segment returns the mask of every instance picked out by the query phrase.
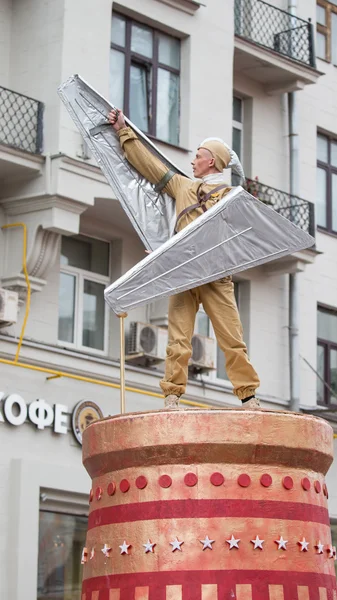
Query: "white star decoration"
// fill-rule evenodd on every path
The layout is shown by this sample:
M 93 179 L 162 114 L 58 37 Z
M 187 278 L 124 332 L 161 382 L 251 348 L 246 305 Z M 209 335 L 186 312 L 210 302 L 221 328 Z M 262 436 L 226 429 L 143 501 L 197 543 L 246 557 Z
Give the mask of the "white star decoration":
M 118 547 L 121 549 L 120 555 L 121 554 L 128 554 L 128 549 L 130 546 L 131 545 L 127 544 L 125 540 L 124 540 L 123 544 Z
M 203 545 L 203 550 L 207 549 L 205 548 L 210 548 L 212 551 L 212 545 L 214 542 L 214 540 L 210 540 L 207 534 L 204 540 L 199 540 Z
M 111 550 L 113 549 L 110 547 L 105 543 L 103 548 L 101 550 L 105 557 L 109 558 Z
M 182 551 L 181 546 L 184 542 L 185 541 L 179 541 L 177 537 L 176 537 L 174 541 L 169 544 L 172 545 L 172 552 L 174 552 L 176 550 Z
M 260 548 L 262 550 L 263 550 L 263 546 L 264 540 L 259 539 L 259 536 L 256 536 L 255 540 L 251 540 L 251 543 L 255 544 L 254 545 L 254 550 Z
M 234 535 L 232 535 L 230 540 L 226 540 L 230 547 L 229 549 L 231 550 L 233 548 L 239 548 L 239 545 L 240 539 L 235 539 Z
M 303 537 L 302 541 L 298 541 L 298 544 L 301 545 L 301 552 L 304 551 L 308 551 L 309 542 L 306 541 L 304 537 Z
M 288 540 L 284 540 L 282 536 L 280 536 L 279 540 L 275 540 L 275 544 L 276 542 L 278 545 L 278 550 L 283 549 L 283 550 L 287 550 L 286 545 L 288 542 Z
M 152 552 L 153 554 L 153 547 L 157 544 L 151 542 L 149 538 L 148 540 L 143 546 L 145 549 L 145 553 Z
M 316 549 L 316 554 L 323 555 L 326 548 L 327 558 L 336 560 L 336 547 L 331 545 L 324 545 L 319 538 L 316 544 L 312 543 L 312 547 Z M 85 564 L 89 559 L 91 560 L 96 556 L 95 547 L 92 547 L 89 556 L 88 548 L 82 548 L 81 564 Z M 256 535 L 250 542 L 254 545 L 253 549 L 264 549 L 265 540 Z M 213 550 L 212 546 L 215 540 L 206 535 L 204 540 L 199 540 L 202 545 L 202 550 L 208 549 Z M 172 553 L 177 550 L 181 552 L 184 542 L 176 538 L 168 543 L 172 546 Z M 229 545 L 229 550 L 235 548 L 239 549 L 239 544 L 241 540 L 237 538 L 232 534 L 230 539 L 225 540 Z M 157 544 L 148 539 L 147 542 L 142 544 L 145 553 L 154 553 L 154 548 Z M 300 546 L 300 552 L 309 552 L 309 547 L 311 543 L 304 538 L 296 543 Z M 287 550 L 288 541 L 281 536 L 275 542 L 278 546 L 278 550 Z M 120 550 L 120 554 L 129 554 L 128 549 L 132 546 L 124 540 L 122 545 L 119 546 Z M 105 543 L 101 551 L 106 558 L 110 558 L 112 547 Z

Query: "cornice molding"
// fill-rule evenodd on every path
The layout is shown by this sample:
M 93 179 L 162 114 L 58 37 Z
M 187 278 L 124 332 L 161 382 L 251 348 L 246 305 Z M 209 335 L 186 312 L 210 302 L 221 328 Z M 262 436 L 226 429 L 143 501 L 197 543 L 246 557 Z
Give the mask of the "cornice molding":
M 40 211 L 48 210 L 54 208 L 59 208 L 75 214 L 80 215 L 88 208 L 88 205 L 65 197 L 55 195 L 51 196 L 47 196 L 44 194 L 40 196 L 33 196 L 14 198 L 2 202 L 2 205 L 7 215 L 14 216 Z
M 157 1 L 173 7 L 177 9 L 192 15 L 201 7 L 199 6 L 205 6 L 204 4 L 196 0 L 157 0 Z
M 27 269 L 30 276 L 41 279 L 45 279 L 48 271 L 54 264 L 57 258 L 58 254 L 60 239 L 60 235 L 51 231 L 42 229 L 40 226 L 37 231 L 30 255 L 27 261 Z
M 17 292 L 19 296 L 19 305 L 21 306 L 25 303 L 27 296 L 27 285 L 25 277 L 23 273 L 19 273 L 15 275 L 7 276 L 1 278 L 1 287 L 10 290 Z M 30 276 L 29 279 L 32 293 L 36 292 L 41 291 L 46 284 L 45 280 Z

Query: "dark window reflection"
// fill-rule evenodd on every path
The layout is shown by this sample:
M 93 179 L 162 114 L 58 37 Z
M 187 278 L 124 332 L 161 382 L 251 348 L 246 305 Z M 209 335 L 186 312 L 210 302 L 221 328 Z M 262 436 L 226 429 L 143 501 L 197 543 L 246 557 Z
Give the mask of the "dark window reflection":
M 87 517 L 67 515 L 65 514 L 41 511 L 39 523 L 39 542 L 37 600 L 81 600 L 82 571 L 81 562 L 82 550 L 85 544 L 87 525 Z

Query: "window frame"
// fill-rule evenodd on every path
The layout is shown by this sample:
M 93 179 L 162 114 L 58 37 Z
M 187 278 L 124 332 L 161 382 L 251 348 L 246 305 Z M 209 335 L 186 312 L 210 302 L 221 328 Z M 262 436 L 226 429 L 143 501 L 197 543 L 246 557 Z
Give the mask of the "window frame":
M 330 356 L 330 350 L 332 349 L 337 351 L 337 342 L 332 342 L 319 337 L 317 331 L 317 339 L 316 348 L 320 347 L 319 346 L 324 348 L 324 381 L 331 389 L 331 379 Z M 317 389 L 316 392 L 316 400 L 318 405 L 327 407 L 332 406 L 336 407 L 336 403 L 332 403 L 330 400 L 330 392 L 327 386 L 323 384 L 324 388 L 324 397 L 323 402 L 318 401 L 317 396 Z M 319 311 L 331 314 L 337 316 L 337 308 L 329 307 L 318 303 L 317 310 L 317 318 Z
M 332 135 L 327 134 L 317 130 L 317 140 L 318 136 L 326 138 L 328 145 L 328 161 L 329 162 L 325 163 L 317 158 L 316 167 L 321 169 L 325 171 L 327 175 L 326 198 L 325 197 L 326 209 L 326 226 L 324 226 L 317 224 L 317 229 L 323 232 L 327 232 L 333 235 L 337 236 L 337 228 L 335 231 L 332 227 L 332 175 L 335 174 L 337 178 L 337 166 L 333 166 L 331 163 L 331 142 L 337 143 L 337 138 Z
M 58 339 L 57 345 L 65 348 L 99 356 L 108 356 L 109 334 L 109 327 L 110 313 L 108 309 L 107 303 L 104 303 L 104 323 L 103 346 L 103 350 L 82 345 L 83 327 L 83 306 L 84 280 L 104 285 L 106 287 L 110 283 L 110 279 L 109 275 L 106 276 L 90 271 L 73 266 L 60 264 L 60 274 L 64 273 L 75 277 L 75 291 L 74 314 L 74 342 L 69 342 Z M 109 248 L 109 254 L 108 271 L 110 275 L 111 269 L 111 246 L 110 242 L 91 236 L 85 235 L 86 238 L 102 241 L 108 244 Z
M 326 43 L 325 46 L 325 58 L 317 56 L 320 60 L 324 60 L 330 63 L 332 62 L 332 47 L 331 45 L 332 41 L 331 37 L 332 31 L 331 13 L 337 14 L 337 5 L 332 4 L 327 0 L 316 0 L 316 5 L 320 6 L 325 9 L 326 15 L 326 25 L 319 24 L 316 19 L 316 31 L 321 34 L 324 35 Z
M 181 131 L 180 127 L 181 83 L 181 39 L 165 32 L 140 22 L 117 11 L 112 11 L 112 19 L 114 15 L 125 20 L 125 46 L 123 47 L 117 44 L 110 39 L 110 49 L 123 53 L 125 58 L 124 67 L 124 103 L 123 110 L 126 115 L 130 115 L 130 83 L 131 67 L 133 63 L 152 69 L 152 87 L 148 104 L 149 109 L 148 116 L 148 128 L 147 135 L 171 145 L 176 146 L 180 145 L 180 137 Z M 171 72 L 179 77 L 179 111 L 178 115 L 179 127 L 178 139 L 176 143 L 172 141 L 162 139 L 157 136 L 157 103 L 158 81 L 158 70 L 161 69 Z M 159 61 L 159 39 L 160 33 L 179 41 L 180 46 L 179 69 L 164 64 Z M 152 58 L 140 54 L 131 50 L 132 24 L 147 31 L 150 29 L 152 33 L 153 45 Z

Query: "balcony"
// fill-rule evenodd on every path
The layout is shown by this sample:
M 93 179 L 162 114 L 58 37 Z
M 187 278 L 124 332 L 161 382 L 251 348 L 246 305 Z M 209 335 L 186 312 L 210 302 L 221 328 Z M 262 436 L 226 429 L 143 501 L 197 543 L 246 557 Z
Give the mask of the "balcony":
M 315 238 L 315 205 L 297 196 L 293 196 L 288 193 L 268 186 L 256 180 L 247 179 L 245 187 L 252 195 L 269 206 L 303 230 Z M 305 265 L 313 263 L 317 250 L 313 247 L 308 249 L 272 262 L 265 265 L 264 270 L 270 274 L 281 273 L 291 273 L 304 270 Z
M 18 93 L 0 86 L 0 180 L 8 180 L 19 177 L 24 177 L 36 174 L 40 171 L 43 160 L 41 156 L 42 151 L 43 107 L 42 103 L 27 96 Z
M 321 73 L 316 70 L 316 66 L 314 46 L 314 32 L 312 23 L 294 16 L 261 0 L 235 0 L 234 9 L 235 42 L 234 63 L 234 72 L 259 82 L 264 86 L 267 93 L 276 94 L 303 89 L 305 85 L 315 83 Z

